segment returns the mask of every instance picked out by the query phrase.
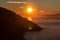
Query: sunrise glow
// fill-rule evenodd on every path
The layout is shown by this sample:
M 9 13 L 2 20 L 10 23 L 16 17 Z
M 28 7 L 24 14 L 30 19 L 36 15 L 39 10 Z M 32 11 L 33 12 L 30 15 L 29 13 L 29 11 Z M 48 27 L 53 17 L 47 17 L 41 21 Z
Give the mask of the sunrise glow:
M 30 14 L 32 12 L 32 8 L 28 8 L 27 10 Z
M 30 17 L 26 18 L 31 21 L 32 21 L 32 18 Z

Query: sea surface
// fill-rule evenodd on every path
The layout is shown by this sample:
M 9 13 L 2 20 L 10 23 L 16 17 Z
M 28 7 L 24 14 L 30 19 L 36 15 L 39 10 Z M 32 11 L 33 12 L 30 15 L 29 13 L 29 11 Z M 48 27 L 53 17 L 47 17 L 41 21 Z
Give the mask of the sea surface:
M 44 30 L 36 32 L 30 32 L 26 33 L 24 37 L 27 39 L 25 40 L 60 40 L 60 20 L 34 20 L 36 21 L 32 21 L 34 22 L 40 26 L 40 27 L 44 28 Z

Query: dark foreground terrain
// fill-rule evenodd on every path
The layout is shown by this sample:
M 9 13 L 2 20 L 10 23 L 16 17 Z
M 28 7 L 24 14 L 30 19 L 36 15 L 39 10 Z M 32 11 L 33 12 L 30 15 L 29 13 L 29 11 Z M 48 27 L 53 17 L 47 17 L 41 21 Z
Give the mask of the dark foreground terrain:
M 41 28 L 36 24 L 31 21 L 27 20 L 27 19 L 22 17 L 11 11 L 7 9 L 0 7 L 0 37 L 1 39 L 0 40 L 25 40 L 24 37 L 25 32 L 29 32 L 30 30 L 30 32 L 35 31 L 39 31 L 43 29 Z

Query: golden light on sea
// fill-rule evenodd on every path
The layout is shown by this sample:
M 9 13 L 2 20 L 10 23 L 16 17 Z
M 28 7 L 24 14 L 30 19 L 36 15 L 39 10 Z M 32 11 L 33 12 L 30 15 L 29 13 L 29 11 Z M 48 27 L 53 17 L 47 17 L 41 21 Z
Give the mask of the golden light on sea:
M 31 21 L 32 21 L 32 17 L 28 17 L 27 19 Z

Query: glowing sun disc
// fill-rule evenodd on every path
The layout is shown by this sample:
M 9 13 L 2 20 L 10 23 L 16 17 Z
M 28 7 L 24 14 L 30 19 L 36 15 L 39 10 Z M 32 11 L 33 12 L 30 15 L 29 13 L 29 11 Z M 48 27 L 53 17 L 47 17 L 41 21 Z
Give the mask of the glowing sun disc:
M 32 12 L 32 8 L 28 8 L 27 10 L 28 12 Z

